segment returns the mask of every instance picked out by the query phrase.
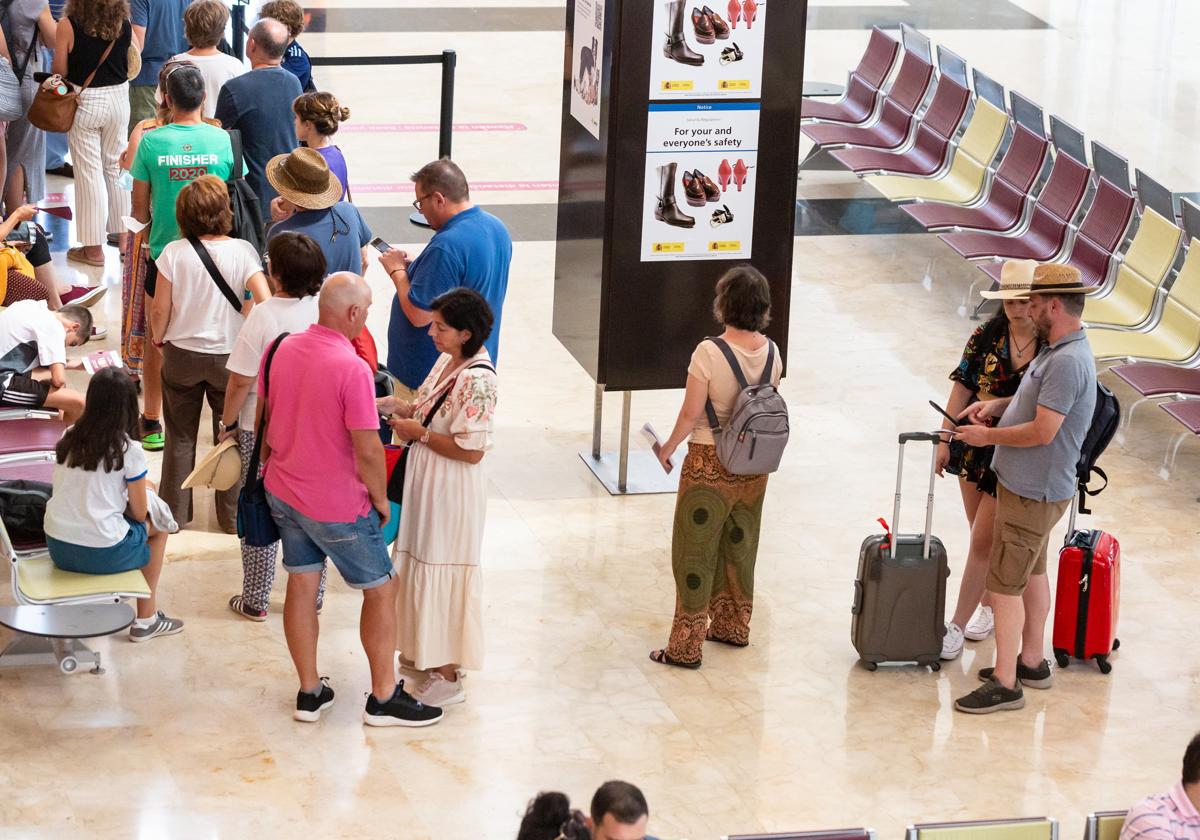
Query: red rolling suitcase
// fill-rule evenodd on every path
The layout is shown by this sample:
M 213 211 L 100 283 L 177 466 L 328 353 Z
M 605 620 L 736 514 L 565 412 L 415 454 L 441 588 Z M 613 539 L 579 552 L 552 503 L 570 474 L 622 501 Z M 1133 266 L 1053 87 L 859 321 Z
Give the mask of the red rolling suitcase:
M 1067 668 L 1072 656 L 1078 659 L 1095 659 L 1101 672 L 1107 674 L 1113 669 L 1107 657 L 1121 644 L 1116 637 L 1119 606 L 1120 570 L 1120 545 L 1114 536 L 1102 530 L 1075 530 L 1075 508 L 1073 504 L 1067 541 L 1060 553 L 1054 614 L 1053 641 L 1054 654 L 1059 668 Z

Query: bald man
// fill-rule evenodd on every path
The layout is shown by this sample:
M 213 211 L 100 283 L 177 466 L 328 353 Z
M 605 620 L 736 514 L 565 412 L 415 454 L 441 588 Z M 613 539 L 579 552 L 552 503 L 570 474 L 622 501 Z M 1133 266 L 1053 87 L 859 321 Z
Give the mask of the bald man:
M 280 67 L 290 38 L 288 30 L 281 22 L 264 17 L 251 28 L 246 45 L 246 55 L 251 63 L 251 71 L 225 82 L 218 96 L 215 115 L 225 129 L 240 131 L 247 168 L 247 180 L 258 196 L 263 214 L 267 213 L 271 201 L 277 194 L 265 178 L 265 166 L 272 156 L 291 152 L 298 144 L 294 129 L 292 103 L 302 92 L 299 81 L 293 74 Z
M 259 428 L 264 429 L 264 478 L 268 502 L 281 536 L 284 569 L 289 574 L 284 613 L 285 636 L 299 679 L 294 720 L 315 723 L 334 700 L 334 691 L 317 667 L 318 618 L 316 608 L 319 583 L 328 558 L 348 585 L 363 592 L 359 635 L 369 662 L 372 683 L 362 720 L 370 726 L 425 726 L 438 722 L 442 710 L 421 704 L 397 684 L 394 676 L 396 577 L 380 530 L 388 519 L 384 451 L 378 435 L 379 420 L 374 401 L 374 381 L 369 367 L 356 353 L 350 341 L 362 331 L 373 295 L 360 276 L 344 272 L 327 277 L 320 293 L 318 322 L 302 333 L 283 337 L 265 356 L 259 375 Z

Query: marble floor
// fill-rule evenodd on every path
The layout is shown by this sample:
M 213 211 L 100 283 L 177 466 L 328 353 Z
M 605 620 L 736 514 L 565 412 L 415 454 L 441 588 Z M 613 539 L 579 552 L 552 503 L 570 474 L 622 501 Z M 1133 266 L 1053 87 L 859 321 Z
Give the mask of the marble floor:
M 1116 532 L 1123 546 L 1122 645 L 1110 676 L 1074 664 L 1049 692 L 1029 692 L 1024 711 L 977 718 L 953 713 L 951 701 L 976 685 L 975 668 L 991 663 L 992 643 L 975 643 L 939 673 L 904 666 L 866 673 L 849 643 L 851 591 L 859 543 L 890 510 L 897 431 L 933 427 L 926 399 L 942 399 L 971 322 L 961 313 L 974 272 L 930 235 L 806 236 L 796 238 L 790 369 L 782 389 L 793 413 L 793 441 L 767 495 L 751 646 L 744 650 L 712 648 L 698 673 L 664 669 L 645 657 L 666 638 L 673 600 L 669 555 L 672 496 L 610 497 L 578 459 L 591 440 L 592 382 L 550 334 L 554 243 L 535 239 L 517 241 L 503 329 L 504 358 L 485 542 L 487 666 L 467 679 L 468 700 L 432 729 L 366 730 L 358 717 L 368 671 L 357 638 L 358 594 L 332 582 L 322 618 L 321 665 L 340 695 L 319 725 L 296 724 L 289 717 L 296 687 L 282 632 L 282 586 L 265 625 L 239 620 L 224 605 L 241 583 L 236 540 L 218 533 L 206 498 L 192 527 L 171 540 L 161 594 L 162 606 L 188 623 L 184 634 L 136 647 L 120 636 L 100 642 L 108 673 L 65 676 L 49 668 L 0 671 L 0 837 L 162 838 L 293 837 L 512 838 L 525 803 L 538 789 L 564 789 L 583 807 L 597 785 L 610 777 L 635 781 L 650 799 L 652 833 L 667 840 L 711 840 L 724 834 L 865 825 L 895 839 L 910 822 L 1042 814 L 1057 817 L 1067 838 L 1080 835 L 1087 811 L 1121 807 L 1172 784 L 1200 711 L 1195 546 L 1200 445 L 1186 444 L 1168 481 L 1157 471 L 1174 426 L 1162 412 L 1145 407 L 1103 461 L 1112 481 L 1087 521 Z M 1114 148 L 1177 190 L 1194 189 L 1200 71 L 1190 39 L 1200 16 L 1196 3 L 1167 0 L 1017 0 L 1003 5 L 1046 22 L 1042 28 L 939 29 L 935 22 L 954 0 L 864 2 L 859 11 L 888 19 L 919 8 L 929 35 Z M 439 10 L 397 0 L 321 0 L 312 6 L 362 11 L 355 31 L 309 32 L 303 42 L 315 56 L 458 49 L 460 122 L 520 124 L 522 129 L 461 131 L 454 146 L 482 205 L 549 204 L 555 195 L 562 32 L 379 31 L 370 24 L 372 6 L 436 16 Z M 433 154 L 437 135 L 419 130 L 352 131 L 341 136 L 354 183 L 382 185 L 359 200 L 389 218 L 396 246 L 426 239 L 406 223 L 407 175 Z M 396 77 L 393 96 L 381 97 L 360 70 L 322 69 L 317 79 L 346 99 L 360 124 L 435 123 L 437 87 L 418 69 Z M 811 29 L 806 73 L 813 79 L 840 80 L 866 41 L 866 29 Z M 940 481 L 933 528 L 950 550 L 954 594 L 968 540 L 956 486 Z M 800 197 L 850 197 L 869 193 L 845 174 L 819 173 L 801 179 Z M 633 419 L 669 427 L 680 393 L 636 393 Z M 90 275 L 112 291 L 95 309 L 115 335 L 119 322 L 119 276 L 115 260 Z M 386 337 L 388 282 L 372 265 L 374 335 Z M 904 520 L 915 527 L 924 481 L 914 453 Z M 605 436 L 615 446 L 620 400 L 608 397 Z M 812 12 L 843 15 L 851 2 L 820 0 Z M 440 3 L 503 11 L 517 0 Z M 54 178 L 52 188 L 70 197 L 71 184 Z

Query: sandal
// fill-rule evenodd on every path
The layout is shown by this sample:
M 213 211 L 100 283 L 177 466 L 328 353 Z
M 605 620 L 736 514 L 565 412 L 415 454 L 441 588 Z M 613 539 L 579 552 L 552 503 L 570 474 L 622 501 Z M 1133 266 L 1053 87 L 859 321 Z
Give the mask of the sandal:
M 701 661 L 691 662 L 682 662 L 669 657 L 665 649 L 650 651 L 649 658 L 657 663 L 692 670 L 698 670 L 701 666 Z
M 721 53 L 719 61 L 723 65 L 727 65 L 731 63 L 743 60 L 744 55 L 735 41 L 732 46 L 724 48 Z
M 105 263 L 103 259 L 95 259 L 88 257 L 84 246 L 76 246 L 68 249 L 67 254 L 67 260 L 77 262 L 96 267 L 103 267 Z

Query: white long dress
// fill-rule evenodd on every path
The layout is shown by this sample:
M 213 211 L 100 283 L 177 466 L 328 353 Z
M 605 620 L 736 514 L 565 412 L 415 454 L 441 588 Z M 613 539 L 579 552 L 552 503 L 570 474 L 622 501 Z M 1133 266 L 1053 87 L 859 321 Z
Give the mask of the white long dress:
M 480 559 L 486 509 L 486 482 L 482 463 L 472 464 L 439 456 L 428 447 L 415 443 L 409 452 L 399 532 L 393 552 L 400 583 L 398 602 L 398 649 L 421 670 L 451 664 L 470 670 L 481 668 L 484 650 L 482 611 L 482 578 Z M 459 448 L 486 451 L 493 445 L 493 418 L 497 395 L 497 376 L 490 368 L 461 369 L 450 393 L 429 426 L 433 433 L 452 435 Z M 435 388 L 452 357 L 443 353 L 418 391 L 414 418 L 422 422 L 443 390 Z M 485 348 L 468 363 L 491 362 Z

